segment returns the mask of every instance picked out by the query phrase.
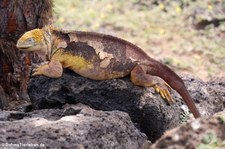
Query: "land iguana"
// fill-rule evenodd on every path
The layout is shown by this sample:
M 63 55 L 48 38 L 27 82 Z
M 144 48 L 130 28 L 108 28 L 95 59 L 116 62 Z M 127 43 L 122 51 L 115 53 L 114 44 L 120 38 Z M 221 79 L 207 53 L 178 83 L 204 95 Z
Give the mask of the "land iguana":
M 33 76 L 42 75 L 53 78 L 58 78 L 62 76 L 63 68 L 67 68 L 72 70 L 78 74 L 84 77 L 96 80 L 104 80 L 124 77 L 130 74 L 130 78 L 134 85 L 146 87 L 153 87 L 161 96 L 169 102 L 174 102 L 168 90 L 171 87 L 179 93 L 196 119 L 201 116 L 186 88 L 181 78 L 168 67 L 148 56 L 142 49 L 131 43 L 122 39 L 109 35 L 91 32 L 73 31 L 65 31 L 56 29 L 52 27 L 46 27 L 41 29 L 36 29 L 26 32 L 17 42 L 17 48 L 23 51 L 32 51 L 38 53 L 42 58 L 46 58 L 50 61 L 46 64 L 43 64 L 33 70 Z

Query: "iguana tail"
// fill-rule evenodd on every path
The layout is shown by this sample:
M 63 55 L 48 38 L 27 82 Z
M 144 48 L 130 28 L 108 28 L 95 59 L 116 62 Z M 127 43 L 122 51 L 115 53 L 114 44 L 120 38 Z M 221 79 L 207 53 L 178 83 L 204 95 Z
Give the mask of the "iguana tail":
M 178 92 L 183 99 L 186 104 L 196 119 L 197 118 L 201 116 L 192 99 L 188 92 L 182 79 L 168 67 L 166 65 L 162 64 L 161 63 L 154 60 L 154 64 L 150 65 L 151 68 L 149 74 L 153 75 L 158 76 L 164 80 L 166 82 L 174 89 Z

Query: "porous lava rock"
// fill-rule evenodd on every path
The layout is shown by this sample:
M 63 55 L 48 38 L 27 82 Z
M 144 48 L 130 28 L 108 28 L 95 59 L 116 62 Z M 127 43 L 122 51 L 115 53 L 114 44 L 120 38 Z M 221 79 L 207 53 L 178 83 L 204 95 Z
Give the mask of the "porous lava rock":
M 147 140 L 147 136 L 139 131 L 133 124 L 128 114 L 124 112 L 118 111 L 98 111 L 91 109 L 91 108 L 81 104 L 77 105 L 66 105 L 61 109 L 44 109 L 26 113 L 26 115 L 23 119 L 10 121 L 6 120 L 0 121 L 0 140 L 1 148 L 68 148 L 79 149 L 90 148 L 94 148 L 99 149 L 106 148 L 129 149 L 133 148 L 135 149 L 144 148 L 151 143 Z

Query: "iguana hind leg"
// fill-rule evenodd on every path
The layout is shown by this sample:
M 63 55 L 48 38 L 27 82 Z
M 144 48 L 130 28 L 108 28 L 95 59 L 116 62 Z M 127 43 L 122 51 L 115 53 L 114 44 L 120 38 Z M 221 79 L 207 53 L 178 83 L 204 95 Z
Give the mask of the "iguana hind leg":
M 141 64 L 136 66 L 135 66 L 131 72 L 131 80 L 135 85 L 147 87 L 153 87 L 157 93 L 159 93 L 163 99 L 167 100 L 168 103 L 174 102 L 174 101 L 169 92 L 168 89 L 170 89 L 170 86 L 165 82 L 159 78 L 155 76 L 153 76 L 147 73 L 149 68 L 148 67 L 150 66 L 142 65 Z

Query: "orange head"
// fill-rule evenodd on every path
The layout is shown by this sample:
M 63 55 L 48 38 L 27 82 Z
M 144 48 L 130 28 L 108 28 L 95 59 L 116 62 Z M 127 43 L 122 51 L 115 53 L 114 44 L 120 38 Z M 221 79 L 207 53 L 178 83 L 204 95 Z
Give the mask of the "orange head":
M 17 45 L 16 45 L 19 50 L 26 51 L 34 51 L 45 50 L 45 49 L 47 46 L 45 41 L 45 37 L 44 32 L 40 29 L 35 29 L 27 32 L 23 35 L 22 36 L 17 42 Z

